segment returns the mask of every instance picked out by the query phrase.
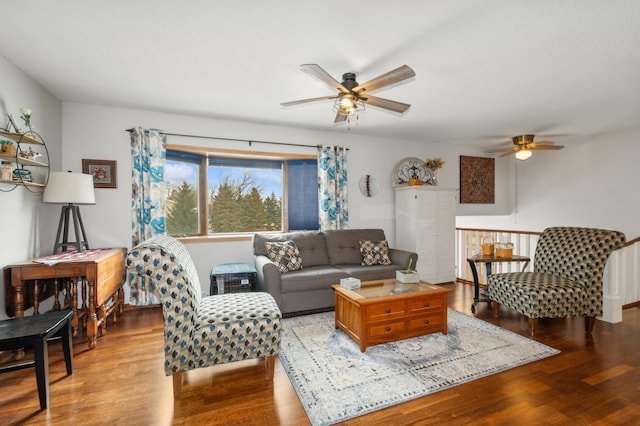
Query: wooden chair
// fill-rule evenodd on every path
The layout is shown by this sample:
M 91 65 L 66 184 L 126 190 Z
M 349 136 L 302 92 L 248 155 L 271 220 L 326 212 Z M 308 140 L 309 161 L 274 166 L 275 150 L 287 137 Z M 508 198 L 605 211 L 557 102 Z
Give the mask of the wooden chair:
M 182 373 L 189 370 L 250 359 L 265 359 L 267 379 L 273 380 L 275 358 L 280 350 L 281 313 L 274 299 L 267 293 L 236 293 L 202 297 L 202 291 L 193 261 L 184 246 L 176 239 L 166 236 L 157 236 L 143 242 L 131 250 L 127 258 L 128 274 L 144 276 L 150 286 L 155 286 L 161 298 L 164 319 L 165 363 L 165 374 L 173 376 L 174 398 L 180 398 L 182 386 Z
M 498 317 L 500 305 L 504 305 L 528 317 L 530 336 L 535 335 L 539 318 L 550 318 L 583 316 L 585 320 L 585 332 L 591 334 L 597 317 L 603 315 L 603 272 L 610 253 L 624 245 L 625 237 L 621 232 L 600 229 L 571 227 L 552 227 L 544 230 L 536 247 L 533 272 L 518 272 L 495 274 L 488 276 L 489 297 L 494 303 L 494 314 Z

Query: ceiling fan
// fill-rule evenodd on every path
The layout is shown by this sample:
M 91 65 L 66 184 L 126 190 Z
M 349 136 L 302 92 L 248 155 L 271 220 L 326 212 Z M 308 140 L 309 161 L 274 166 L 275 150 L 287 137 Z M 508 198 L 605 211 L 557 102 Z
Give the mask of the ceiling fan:
M 345 73 L 342 77 L 343 81 L 339 82 L 317 64 L 302 64 L 301 70 L 317 79 L 331 89 L 339 91 L 336 95 L 312 98 L 281 103 L 284 107 L 325 100 L 335 99 L 334 108 L 336 112 L 335 123 L 346 121 L 349 117 L 363 110 L 366 104 L 400 113 L 404 113 L 411 105 L 404 103 L 368 95 L 373 91 L 405 80 L 415 76 L 415 72 L 408 66 L 404 65 L 362 84 L 357 82 L 355 73 Z
M 531 134 L 522 135 L 516 136 L 512 138 L 514 146 L 513 147 L 499 148 L 487 150 L 486 153 L 503 153 L 499 156 L 506 156 L 515 153 L 515 157 L 520 160 L 525 160 L 531 157 L 531 150 L 558 150 L 565 147 L 561 145 L 554 145 L 554 142 L 550 141 L 546 141 L 534 142 L 535 135 Z

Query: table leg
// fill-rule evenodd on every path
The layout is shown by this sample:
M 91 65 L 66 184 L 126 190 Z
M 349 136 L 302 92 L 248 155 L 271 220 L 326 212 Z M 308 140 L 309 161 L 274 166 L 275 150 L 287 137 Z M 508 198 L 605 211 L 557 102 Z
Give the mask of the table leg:
M 71 319 L 71 325 L 73 329 L 73 338 L 77 337 L 79 334 L 79 322 L 78 307 L 77 309 L 78 303 L 78 290 L 77 286 L 78 282 L 78 277 L 73 277 L 75 278 L 71 278 L 71 305 L 73 313 Z
M 468 261 L 474 280 L 474 301 L 472 304 L 471 309 L 472 313 L 476 313 L 476 306 L 479 302 L 479 279 L 477 270 L 475 264 L 475 262 L 471 260 Z
M 88 282 L 89 291 L 89 302 L 87 319 L 86 326 L 86 331 L 89 342 L 88 344 L 90 349 L 95 348 L 97 339 L 98 323 L 96 309 L 96 300 L 95 285 L 95 281 L 92 280 Z
M 34 315 L 38 315 L 39 313 L 39 304 L 40 306 L 39 297 L 39 291 L 38 280 L 34 280 L 33 302 L 34 314 Z
M 54 278 L 54 302 L 53 309 L 54 311 L 58 311 L 61 309 L 61 305 L 59 300 L 60 292 L 59 286 L 59 282 L 58 277 Z
M 46 409 L 49 403 L 49 380 L 48 349 L 47 338 L 39 338 L 34 341 L 33 351 L 34 349 L 34 357 L 37 383 L 40 405 L 40 409 Z

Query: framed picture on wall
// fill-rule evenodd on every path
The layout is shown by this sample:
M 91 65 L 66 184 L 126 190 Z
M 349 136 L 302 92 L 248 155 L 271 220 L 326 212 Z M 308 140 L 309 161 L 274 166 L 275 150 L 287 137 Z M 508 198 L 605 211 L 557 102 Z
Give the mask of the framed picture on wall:
M 82 159 L 82 167 L 83 173 L 93 175 L 94 188 L 117 188 L 117 161 L 106 160 Z
M 495 203 L 495 158 L 489 158 L 466 156 L 460 156 L 460 203 L 482 203 L 491 204 Z

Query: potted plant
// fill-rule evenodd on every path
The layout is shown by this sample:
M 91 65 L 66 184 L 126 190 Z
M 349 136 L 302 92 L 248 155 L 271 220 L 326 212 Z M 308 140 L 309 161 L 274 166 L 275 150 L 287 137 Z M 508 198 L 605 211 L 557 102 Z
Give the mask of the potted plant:
M 6 155 L 15 155 L 15 147 L 13 142 L 8 140 L 2 140 L 1 142 L 0 140 L 1 148 L 0 152 L 1 152 Z
M 411 269 L 412 263 L 412 258 L 409 263 L 408 267 L 406 271 L 396 271 L 396 281 L 403 283 L 418 283 L 420 280 L 419 275 L 416 271 Z

